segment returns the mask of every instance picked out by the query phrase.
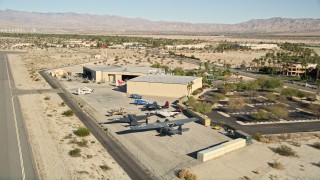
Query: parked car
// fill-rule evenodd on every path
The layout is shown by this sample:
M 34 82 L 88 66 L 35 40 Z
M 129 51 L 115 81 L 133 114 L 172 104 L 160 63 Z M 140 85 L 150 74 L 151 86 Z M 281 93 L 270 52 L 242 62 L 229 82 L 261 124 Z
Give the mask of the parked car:
M 142 96 L 138 94 L 131 94 L 130 97 L 134 99 L 142 99 Z
M 153 102 L 154 101 L 149 101 L 140 99 L 136 99 L 134 102 L 134 104 L 139 105 L 143 105 L 152 104 Z

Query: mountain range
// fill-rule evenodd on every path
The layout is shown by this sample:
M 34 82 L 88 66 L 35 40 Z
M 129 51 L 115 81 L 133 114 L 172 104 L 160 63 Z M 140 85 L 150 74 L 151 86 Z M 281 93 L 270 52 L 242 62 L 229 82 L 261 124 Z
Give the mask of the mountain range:
M 320 32 L 320 19 L 304 18 L 298 19 L 282 18 L 278 17 L 267 19 L 255 19 L 240 23 L 234 24 L 195 23 L 161 21 L 152 21 L 140 18 L 131 18 L 109 15 L 98 15 L 69 13 L 47 13 L 29 12 L 10 10 L 0 10 L 0 29 L 9 28 L 40 28 L 53 29 L 57 31 L 80 31 L 121 32 L 151 32 L 174 33 L 267 33 L 290 32 Z

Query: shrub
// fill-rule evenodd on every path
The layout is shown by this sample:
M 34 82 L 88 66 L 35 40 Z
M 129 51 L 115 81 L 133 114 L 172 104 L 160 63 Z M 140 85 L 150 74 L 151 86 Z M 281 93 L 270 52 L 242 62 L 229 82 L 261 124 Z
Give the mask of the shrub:
M 67 110 L 63 112 L 62 115 L 64 115 L 68 117 L 73 116 L 73 114 L 74 114 L 72 110 Z
M 83 147 L 87 146 L 88 142 L 87 140 L 83 139 L 81 141 L 77 142 L 78 146 Z
M 275 94 L 271 93 L 267 93 L 265 97 L 269 100 L 267 101 L 274 102 L 275 102 L 277 98 Z
M 79 127 L 75 132 L 75 134 L 81 137 L 82 137 L 90 135 L 90 132 L 87 128 L 83 127 Z
M 87 155 L 87 158 L 90 159 L 94 156 L 91 155 Z
M 217 103 L 221 100 L 225 99 L 225 98 L 224 94 L 218 93 L 214 93 L 213 92 L 212 97 L 211 99 L 213 103 Z
M 316 163 L 310 163 L 313 164 L 315 166 L 319 167 L 320 169 L 320 162 Z
M 203 89 L 201 88 L 200 88 L 196 89 L 196 90 L 192 92 L 192 95 L 196 95 L 202 93 L 203 91 Z
M 295 151 L 293 151 L 293 149 L 288 146 L 284 145 L 283 145 L 279 146 L 280 147 L 274 149 L 274 152 L 280 154 L 278 155 L 287 156 L 297 156 Z
M 189 97 L 187 101 L 185 102 L 190 106 L 191 106 L 196 103 L 196 99 L 195 101 L 194 97 Z
M 65 106 L 65 102 L 61 102 L 60 106 L 61 104 L 61 106 Z
M 260 141 L 262 137 L 263 136 L 259 133 L 256 133 L 252 135 L 252 138 L 258 141 Z
M 72 138 L 72 134 L 71 133 L 67 135 L 63 138 L 65 139 L 69 139 Z
M 183 169 L 178 172 L 178 177 L 183 180 L 197 180 L 197 176 L 196 175 L 192 173 L 190 169 Z
M 111 169 L 108 165 L 104 164 L 106 165 L 101 165 L 99 166 L 102 170 L 107 171 L 107 170 L 111 170 Z
M 316 142 L 311 145 L 311 146 L 315 148 L 320 149 L 320 142 Z
M 50 100 L 50 98 L 51 97 L 47 96 L 43 99 L 46 100 Z
M 77 148 L 76 148 L 74 149 L 73 149 L 69 151 L 69 155 L 73 157 L 77 157 L 81 156 L 81 149 Z
M 198 102 L 194 104 L 193 105 L 194 110 L 203 114 L 207 114 L 211 112 L 212 108 L 211 109 L 211 104 L 208 103 Z
M 281 163 L 277 161 L 273 161 L 275 162 L 269 164 L 272 168 L 280 170 L 283 170 L 284 169 L 284 165 Z
M 269 113 L 265 111 L 260 109 L 261 110 L 257 110 L 259 111 L 250 115 L 252 116 L 250 116 L 253 120 L 260 121 L 264 121 L 268 120 L 269 116 Z

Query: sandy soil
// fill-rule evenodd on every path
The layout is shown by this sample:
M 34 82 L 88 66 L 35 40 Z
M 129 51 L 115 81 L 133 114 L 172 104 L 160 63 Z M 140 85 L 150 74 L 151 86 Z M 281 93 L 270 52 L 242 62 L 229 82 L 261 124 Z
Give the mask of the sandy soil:
M 201 179 L 246 179 L 245 177 L 252 179 L 318 179 L 320 175 L 319 167 L 313 163 L 320 163 L 320 155 L 319 157 L 320 150 L 309 146 L 315 142 L 320 142 L 319 136 L 313 136 L 312 134 L 305 137 L 301 136 L 298 138 L 288 139 L 268 144 L 257 142 L 247 147 L 206 162 L 202 164 L 192 167 L 192 171 Z M 281 156 L 273 152 L 271 148 L 279 147 L 281 145 L 286 145 L 292 148 L 297 153 L 298 157 L 291 157 Z M 284 169 L 276 169 L 271 167 L 270 164 L 276 161 L 280 163 L 284 166 Z
M 60 104 L 63 102 L 57 94 L 34 94 L 32 95 L 23 95 L 19 96 L 27 130 L 38 171 L 41 179 L 130 179 L 127 175 L 108 153 L 101 144 L 97 141 L 93 135 L 82 138 L 75 136 L 73 131 L 84 124 L 75 116 L 69 117 L 62 116 L 63 111 L 70 109 L 66 106 Z M 44 85 L 44 80 L 38 81 L 31 81 L 26 73 L 27 69 L 23 67 L 23 63 L 18 56 L 9 56 L 10 65 L 14 73 L 15 82 L 17 87 L 27 89 L 48 88 L 48 85 Z M 74 148 L 81 148 L 81 157 L 72 157 L 67 153 Z M 87 146 L 83 147 L 78 146 L 77 142 L 81 141 L 83 139 L 88 141 Z M 99 167 L 105 164 L 112 169 L 105 171 Z M 50 99 L 45 100 L 46 96 Z

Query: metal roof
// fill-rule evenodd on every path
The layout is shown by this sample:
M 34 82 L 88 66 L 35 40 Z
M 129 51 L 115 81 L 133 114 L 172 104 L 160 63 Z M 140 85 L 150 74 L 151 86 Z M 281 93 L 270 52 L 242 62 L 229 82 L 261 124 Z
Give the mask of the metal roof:
M 187 84 L 192 81 L 196 79 L 200 78 L 202 77 L 186 76 L 182 76 L 164 75 L 144 75 L 146 76 L 141 76 L 128 80 L 130 82 L 143 82 L 158 83 L 175 84 Z
M 159 72 L 159 70 L 158 68 L 154 68 L 142 66 L 85 66 L 85 68 L 91 70 L 95 71 L 110 72 L 123 72 L 140 73 L 144 73 L 146 74 Z

